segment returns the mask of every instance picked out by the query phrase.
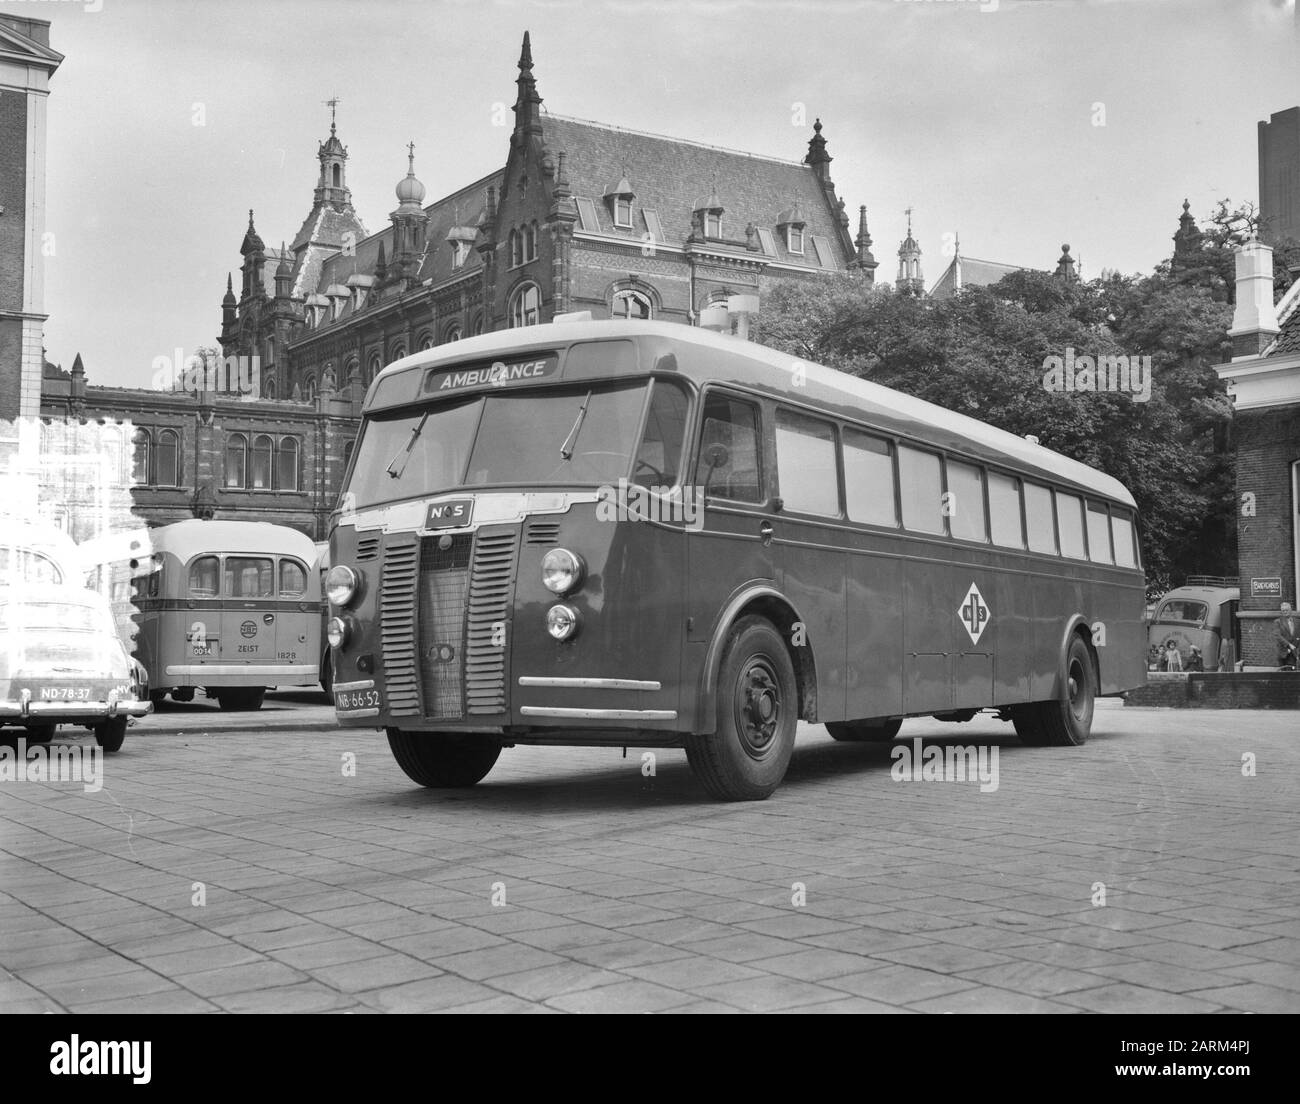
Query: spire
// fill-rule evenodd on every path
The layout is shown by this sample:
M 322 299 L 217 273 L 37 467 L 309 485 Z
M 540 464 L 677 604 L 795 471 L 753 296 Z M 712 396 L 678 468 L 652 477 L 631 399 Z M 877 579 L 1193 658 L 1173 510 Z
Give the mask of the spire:
M 232 274 L 228 272 L 227 290 L 222 302 L 224 306 L 234 307 L 237 303 L 236 297 L 233 292 L 233 287 Z
M 533 65 L 529 32 L 525 30 L 520 58 L 518 64 L 520 74 L 517 80 L 518 92 L 516 102 L 513 109 L 516 117 L 515 126 L 515 133 L 541 134 L 540 109 L 542 101 L 536 90 L 536 81 L 532 73 Z
M 854 265 L 868 274 L 869 282 L 874 283 L 874 274 L 878 264 L 871 251 L 872 240 L 868 228 L 866 208 L 863 204 L 859 210 L 859 225 L 858 232 L 855 242 L 857 253 Z
M 346 162 L 348 158 L 347 150 L 337 136 L 336 125 L 336 110 L 340 99 L 336 96 L 324 103 L 331 108 L 331 125 L 329 138 L 318 146 L 318 157 L 321 168 L 314 200 L 316 207 L 327 204 L 339 211 L 351 211 L 351 195 L 346 183 Z
M 1183 210 L 1179 220 L 1179 228 L 1173 237 L 1174 251 L 1170 266 L 1172 274 L 1198 267 L 1202 263 L 1203 235 L 1190 212 L 1190 202 L 1185 198 L 1183 204 Z
M 924 293 L 924 283 L 921 265 L 921 250 L 913 235 L 911 217 L 913 208 L 909 207 L 905 211 L 907 218 L 907 236 L 898 249 L 899 265 L 896 286 L 899 292 L 919 296 Z
M 264 251 L 264 244 L 254 227 L 254 212 L 250 208 L 248 226 L 240 249 L 241 255 L 247 255 Z
M 378 280 L 382 282 L 386 278 L 387 272 L 387 265 L 384 244 L 381 239 L 379 246 L 376 264 L 375 273 Z
M 820 182 L 828 188 L 831 184 L 829 173 L 829 166 L 832 160 L 831 156 L 826 152 L 826 140 L 822 135 L 822 125 L 819 117 L 814 122 L 814 136 L 809 140 L 808 147 L 804 162 L 812 167 L 814 173 Z
M 1068 243 L 1064 243 L 1061 247 L 1063 252 L 1057 263 L 1054 275 L 1068 283 L 1078 282 L 1079 277 L 1075 267 L 1076 262 L 1070 255 L 1070 247 Z
M 426 191 L 425 187 L 415 176 L 413 167 L 414 157 L 414 141 L 408 143 L 408 172 L 405 178 L 397 184 L 395 192 L 400 205 L 399 211 L 405 213 L 413 209 L 420 210 Z
M 289 260 L 289 253 L 282 239 L 280 250 L 280 259 L 275 271 L 275 298 L 280 299 L 287 299 L 291 297 L 292 291 L 292 266 Z

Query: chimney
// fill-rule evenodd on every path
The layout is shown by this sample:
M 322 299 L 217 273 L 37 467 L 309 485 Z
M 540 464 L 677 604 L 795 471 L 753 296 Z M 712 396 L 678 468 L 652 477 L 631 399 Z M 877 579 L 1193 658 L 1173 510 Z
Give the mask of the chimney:
M 1273 249 L 1257 240 L 1247 240 L 1237 250 L 1235 256 L 1236 304 L 1231 328 L 1228 333 L 1232 343 L 1232 357 L 1233 361 L 1259 356 L 1280 331 L 1273 296 Z

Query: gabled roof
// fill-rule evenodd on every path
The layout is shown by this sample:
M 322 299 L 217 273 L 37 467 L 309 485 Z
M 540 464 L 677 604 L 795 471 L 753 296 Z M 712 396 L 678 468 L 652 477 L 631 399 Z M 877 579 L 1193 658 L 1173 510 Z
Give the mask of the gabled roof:
M 956 269 L 960 263 L 961 287 L 978 286 L 991 286 L 1008 274 L 1024 271 L 1038 271 L 1019 266 L 987 261 L 961 256 L 955 256 L 930 290 L 929 297 L 939 299 L 952 297 L 959 290 L 956 280 Z
M 744 246 L 747 223 L 774 231 L 781 213 L 797 204 L 806 223 L 805 233 L 828 242 L 834 268 L 845 268 L 856 256 L 822 186 L 810 165 L 720 148 L 557 115 L 542 114 L 543 139 L 551 155 L 566 154 L 565 171 L 573 197 L 591 199 L 598 217 L 598 232 L 639 241 L 648 230 L 640 211 L 648 209 L 657 213 L 667 245 L 683 245 L 691 231 L 693 212 L 699 198 L 715 192 L 723 209 L 723 236 Z M 603 200 L 611 179 L 626 177 L 635 196 L 633 228 L 615 228 L 609 207 Z M 820 269 L 817 252 L 810 243 L 803 255 L 788 253 L 781 235 L 774 234 L 777 261 Z
M 25 33 L 18 28 L 34 29 L 31 24 L 39 23 L 47 28 L 49 23 L 0 15 L 0 60 L 8 60 L 41 67 L 53 74 L 65 56 Z
M 1300 353 L 1300 279 L 1296 279 L 1291 285 L 1276 307 L 1280 326 L 1280 334 L 1265 351 L 1263 356 L 1281 356 Z
M 302 249 L 302 259 L 294 274 L 292 294 L 295 298 L 303 298 L 316 290 L 320 280 L 321 268 L 327 258 L 341 248 L 346 233 L 351 232 L 358 241 L 368 233 L 353 210 L 341 212 L 326 203 L 314 207 L 296 236 L 290 248 L 296 253 Z

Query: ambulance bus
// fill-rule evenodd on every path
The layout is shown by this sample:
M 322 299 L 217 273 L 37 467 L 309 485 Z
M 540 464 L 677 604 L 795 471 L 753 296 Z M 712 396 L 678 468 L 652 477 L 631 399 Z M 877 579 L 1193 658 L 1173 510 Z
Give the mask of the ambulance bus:
M 1119 481 L 1030 441 L 884 387 L 735 338 L 677 324 L 642 321 L 565 321 L 473 337 L 395 361 L 369 387 L 360 435 L 331 527 L 328 593 L 336 712 L 341 724 L 384 729 L 397 764 L 414 782 L 433 787 L 474 785 L 510 745 L 682 747 L 702 786 L 718 800 L 765 799 L 783 781 L 800 721 L 823 724 L 838 741 L 891 740 L 905 717 L 926 715 L 957 721 L 994 709 L 1028 745 L 1081 745 L 1089 736 L 1097 695 L 1116 695 L 1145 682 L 1144 584 L 1134 499 Z

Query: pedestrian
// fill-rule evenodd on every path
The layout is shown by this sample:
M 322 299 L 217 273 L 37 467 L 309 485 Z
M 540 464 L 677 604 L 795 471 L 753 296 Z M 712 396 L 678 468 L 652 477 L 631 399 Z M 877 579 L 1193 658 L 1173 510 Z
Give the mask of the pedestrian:
M 1166 643 L 1166 650 L 1163 658 L 1164 666 L 1164 670 L 1168 672 L 1181 672 L 1183 668 L 1180 654 L 1176 642 L 1171 638 Z
M 1190 650 L 1190 654 L 1186 669 L 1188 672 L 1204 672 L 1204 666 L 1203 658 L 1199 647 L 1193 645 Z
M 1300 646 L 1300 618 L 1292 609 L 1290 603 L 1282 602 L 1280 608 L 1280 614 L 1275 624 L 1276 628 L 1278 663 L 1279 669 L 1292 670 L 1296 668 L 1297 650 Z

